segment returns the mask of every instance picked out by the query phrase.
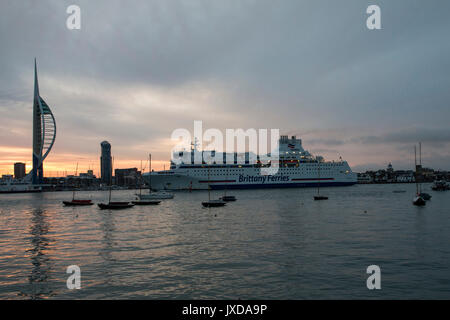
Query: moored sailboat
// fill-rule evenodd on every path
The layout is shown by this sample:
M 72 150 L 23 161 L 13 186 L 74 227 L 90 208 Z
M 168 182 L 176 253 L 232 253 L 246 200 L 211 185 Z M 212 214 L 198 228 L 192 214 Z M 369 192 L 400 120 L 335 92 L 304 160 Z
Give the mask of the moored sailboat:
M 152 191 L 152 187 L 151 180 L 152 176 L 151 175 L 152 171 L 151 166 L 152 168 L 151 154 L 149 154 L 149 192 L 148 194 L 144 194 L 140 193 L 138 196 L 139 200 L 158 200 L 173 199 L 174 197 L 173 193 L 172 193 L 165 191 L 155 191 L 157 192 Z
M 201 202 L 204 207 L 221 207 L 226 205 L 226 202 L 220 199 L 216 200 L 211 200 L 211 192 L 210 183 L 209 166 L 210 166 L 208 163 L 208 201 Z
M 103 210 L 106 209 L 116 210 L 117 209 L 123 209 L 130 208 L 134 206 L 134 204 L 129 202 L 113 202 L 111 201 L 112 189 L 112 181 L 110 181 L 109 196 L 108 203 L 100 203 L 99 202 L 98 207 Z M 113 160 L 112 166 L 114 166 L 114 157 Z
M 150 205 L 157 205 L 162 201 L 160 200 L 143 200 L 142 195 L 142 179 L 140 183 L 139 194 L 137 194 L 136 200 L 135 200 L 131 202 L 135 205 L 141 206 Z M 143 170 L 142 165 L 142 160 L 141 163 L 141 172 L 145 172 L 145 167 Z
M 219 199 L 226 202 L 232 202 L 237 200 L 235 196 L 231 195 L 227 195 L 227 185 L 225 185 L 224 191 L 224 195 Z M 227 168 L 226 180 L 228 181 L 228 171 L 229 169 Z
M 445 191 L 450 190 L 450 186 L 447 182 L 443 181 L 435 181 L 432 186 L 432 190 L 435 191 Z
M 129 208 L 134 206 L 135 205 L 129 202 L 111 202 L 111 201 L 107 203 L 99 203 L 98 206 L 101 209 L 124 209 Z
M 75 199 L 75 196 L 76 190 L 74 187 L 73 192 L 73 196 L 71 201 L 63 201 L 63 204 L 66 206 L 87 206 L 95 204 L 89 199 Z M 78 166 L 78 162 L 76 166 L 75 176 L 77 176 Z
M 315 201 L 324 200 L 328 200 L 328 198 L 329 197 L 320 195 L 320 159 L 318 159 L 316 158 L 318 165 L 318 170 L 317 168 L 318 174 L 317 192 L 317 195 L 313 197 Z
M 418 191 L 422 188 L 419 185 L 418 178 L 419 174 L 418 176 L 417 156 L 417 153 L 416 146 L 414 146 L 415 158 L 415 168 L 416 172 L 415 176 L 416 184 L 416 195 L 413 199 L 413 205 L 420 206 L 424 206 L 426 205 L 426 201 L 422 198 L 420 194 L 422 192 Z

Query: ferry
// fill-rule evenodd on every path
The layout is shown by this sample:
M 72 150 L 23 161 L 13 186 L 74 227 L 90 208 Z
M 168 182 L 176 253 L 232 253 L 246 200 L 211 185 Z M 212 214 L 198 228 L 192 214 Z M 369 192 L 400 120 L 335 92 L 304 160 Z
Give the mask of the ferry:
M 40 192 L 42 191 L 42 187 L 37 185 L 33 185 L 29 183 L 23 182 L 14 181 L 10 180 L 5 182 L 0 182 L 0 194 L 3 193 L 33 193 Z
M 196 152 L 201 152 L 201 159 L 204 159 L 204 152 L 212 151 L 198 151 L 195 144 L 189 151 L 179 151 L 178 156 L 182 157 L 184 152 L 191 153 L 186 158 L 191 159 L 189 163 L 183 162 L 177 163 L 173 161 L 175 155 L 172 155 L 170 170 L 154 171 L 144 174 L 144 178 L 153 190 L 195 190 L 220 189 L 276 188 L 297 187 L 317 187 L 320 183 L 320 187 L 337 186 L 349 186 L 357 183 L 357 174 L 352 171 L 347 161 L 326 161 L 320 156 L 314 156 L 302 148 L 302 140 L 295 137 L 281 136 L 278 142 L 279 154 L 278 171 L 271 175 L 261 169 L 266 168 L 271 164 L 262 164 L 258 159 L 253 165 L 249 160 L 249 152 L 244 153 L 245 163 L 240 164 L 237 160 L 239 156 L 234 152 L 233 163 L 226 163 L 226 154 L 222 152 L 224 161 L 220 164 L 208 164 L 203 160 L 201 164 L 194 161 Z

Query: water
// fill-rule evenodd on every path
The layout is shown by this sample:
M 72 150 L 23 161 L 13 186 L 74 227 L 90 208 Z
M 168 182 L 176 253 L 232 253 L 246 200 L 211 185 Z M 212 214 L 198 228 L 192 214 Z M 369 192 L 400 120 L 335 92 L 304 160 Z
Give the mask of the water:
M 228 192 L 239 199 L 223 208 L 201 209 L 201 201 L 207 199 L 207 192 L 177 192 L 175 199 L 162 202 L 159 206 L 139 207 L 121 211 L 100 211 L 97 206 L 75 208 L 63 207 L 60 201 L 72 198 L 70 192 L 30 194 L 0 195 L 0 298 L 5 299 L 136 299 L 364 299 L 368 298 L 401 299 L 450 299 L 450 192 L 430 192 L 433 197 L 424 208 L 414 207 L 411 202 L 416 187 L 412 185 L 359 185 L 341 188 L 323 188 L 322 193 L 330 196 L 328 201 L 313 202 L 314 189 L 237 190 Z M 366 286 L 366 268 L 373 263 L 381 267 L 381 290 L 368 290 Z M 68 265 L 78 265 L 81 269 L 81 290 L 69 290 L 66 286 Z M 77 196 L 91 198 L 96 202 L 108 200 L 105 192 L 81 192 Z M 113 200 L 130 200 L 135 191 L 113 191 Z M 401 188 L 407 193 L 392 193 Z M 214 190 L 213 198 L 222 194 Z

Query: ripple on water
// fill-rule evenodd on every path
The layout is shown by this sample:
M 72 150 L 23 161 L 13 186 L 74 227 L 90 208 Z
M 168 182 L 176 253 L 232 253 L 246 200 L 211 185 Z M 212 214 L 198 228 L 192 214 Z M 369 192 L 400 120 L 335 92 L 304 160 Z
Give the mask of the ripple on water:
M 235 190 L 238 201 L 216 210 L 202 208 L 200 203 L 207 197 L 206 192 L 176 193 L 175 199 L 154 207 L 138 207 L 118 212 L 102 211 L 95 206 L 82 208 L 62 207 L 61 201 L 70 197 L 70 193 L 57 193 L 0 195 L 0 298 L 17 299 L 105 299 L 110 298 L 195 299 L 328 299 L 385 298 L 389 299 L 422 298 L 450 299 L 450 267 L 450 220 L 447 212 L 450 205 L 450 193 L 433 193 L 433 198 L 423 209 L 411 206 L 411 197 L 414 193 L 414 185 L 401 185 L 408 192 L 400 194 L 391 192 L 400 187 L 393 185 L 363 185 L 344 188 L 322 188 L 331 200 L 324 202 L 313 202 L 314 189 Z M 382 291 L 373 292 L 366 289 L 366 267 L 373 264 L 380 265 L 382 272 Z M 66 288 L 66 267 L 73 264 L 80 265 L 82 272 L 82 290 L 71 291 Z M 113 196 L 117 200 L 132 199 L 133 191 L 116 191 Z M 107 195 L 102 192 L 80 194 L 91 198 L 96 202 L 104 201 Z

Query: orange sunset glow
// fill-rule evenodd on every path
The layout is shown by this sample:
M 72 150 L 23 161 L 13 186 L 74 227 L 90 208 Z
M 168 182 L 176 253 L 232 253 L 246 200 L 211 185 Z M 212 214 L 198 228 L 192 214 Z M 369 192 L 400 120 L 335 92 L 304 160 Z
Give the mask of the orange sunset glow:
M 46 177 L 62 177 L 68 175 L 74 175 L 76 171 L 76 167 L 78 162 L 78 174 L 82 172 L 86 172 L 91 169 L 97 177 L 100 177 L 100 159 L 94 155 L 84 155 L 81 160 L 79 155 L 61 154 L 52 154 L 44 164 L 44 173 Z M 14 163 L 19 162 L 25 163 L 27 172 L 31 171 L 32 165 L 31 156 L 32 152 L 31 148 L 0 147 L 0 175 L 13 175 L 14 171 Z M 141 163 L 143 171 L 149 172 L 149 165 L 147 159 L 119 159 L 114 157 L 114 168 L 137 168 L 141 171 Z M 152 159 L 152 170 L 159 170 L 168 169 L 170 165 L 170 161 Z

